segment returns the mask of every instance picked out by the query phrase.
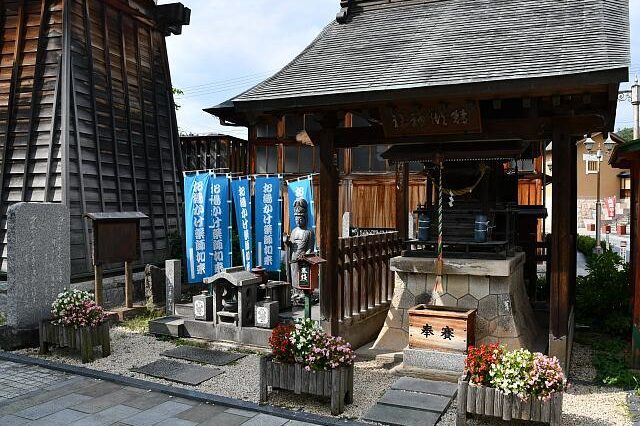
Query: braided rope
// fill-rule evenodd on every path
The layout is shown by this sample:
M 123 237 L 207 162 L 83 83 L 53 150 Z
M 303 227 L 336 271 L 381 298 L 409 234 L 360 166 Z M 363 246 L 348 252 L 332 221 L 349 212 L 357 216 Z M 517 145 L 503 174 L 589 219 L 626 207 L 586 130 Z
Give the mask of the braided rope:
M 440 160 L 439 169 L 438 198 L 438 231 L 437 254 L 436 266 L 435 270 L 436 274 L 436 280 L 434 290 L 437 292 L 443 292 L 442 280 L 443 266 L 443 187 L 442 183 L 443 171 L 443 162 Z

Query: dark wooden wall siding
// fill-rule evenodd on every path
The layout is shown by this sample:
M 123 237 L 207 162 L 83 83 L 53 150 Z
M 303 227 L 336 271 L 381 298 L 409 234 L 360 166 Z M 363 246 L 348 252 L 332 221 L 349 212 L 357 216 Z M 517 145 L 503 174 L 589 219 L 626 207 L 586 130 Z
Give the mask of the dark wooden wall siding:
M 117 1 L 71 0 L 44 0 L 40 1 L 10 0 L 1 4 L 0 109 L 0 182 L 2 220 L 0 229 L 3 265 L 5 271 L 6 209 L 12 203 L 22 201 L 67 202 L 71 213 L 71 233 L 72 275 L 77 276 L 91 273 L 91 228 L 82 215 L 87 212 L 140 210 L 151 218 L 142 222 L 141 243 L 141 263 L 162 261 L 167 255 L 167 233 L 180 231 L 182 206 L 180 157 L 164 37 L 151 20 L 127 11 L 127 3 Z M 64 90 L 63 32 L 67 27 L 70 43 L 68 90 Z M 69 122 L 66 146 L 62 123 Z M 63 13 L 64 4 L 68 6 L 67 14 Z
M 45 0 L 39 1 L 9 0 L 4 2 L 0 9 L 0 211 L 0 244 L 2 260 L 2 270 L 6 270 L 6 212 L 10 204 L 22 201 L 42 202 L 47 201 L 61 202 L 62 198 L 62 174 L 61 151 L 58 142 L 60 131 L 60 60 L 62 45 L 62 0 Z

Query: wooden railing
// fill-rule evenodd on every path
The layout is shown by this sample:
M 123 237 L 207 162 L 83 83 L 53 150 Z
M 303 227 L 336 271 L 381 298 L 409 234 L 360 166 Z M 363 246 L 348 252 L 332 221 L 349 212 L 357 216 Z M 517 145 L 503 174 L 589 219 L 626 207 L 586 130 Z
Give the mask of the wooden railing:
M 402 248 L 402 241 L 397 231 L 392 231 L 368 235 L 343 238 L 339 238 L 338 249 L 338 298 L 337 302 L 339 321 L 354 320 L 370 311 L 383 306 L 387 306 L 393 295 L 394 285 L 394 274 L 390 271 L 390 258 L 400 255 Z

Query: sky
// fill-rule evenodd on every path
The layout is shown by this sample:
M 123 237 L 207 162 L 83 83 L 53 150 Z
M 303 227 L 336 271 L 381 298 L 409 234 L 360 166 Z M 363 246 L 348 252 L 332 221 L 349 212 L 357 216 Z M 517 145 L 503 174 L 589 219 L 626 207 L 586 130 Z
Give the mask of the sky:
M 177 113 L 178 125 L 181 131 L 191 133 L 205 133 L 216 132 L 246 138 L 246 128 L 221 126 L 217 118 L 201 110 L 216 105 L 238 94 L 265 79 L 283 67 L 306 47 L 335 16 L 339 9 L 339 0 L 179 0 L 191 10 L 191 24 L 184 27 L 181 35 L 167 37 L 167 43 L 173 86 L 183 91 L 183 95 L 176 96 L 175 100 L 180 107 Z M 631 40 L 632 57 L 630 71 L 630 81 L 640 72 L 640 0 L 630 0 Z M 632 109 L 629 101 L 618 102 L 616 129 L 632 126 Z M 629 83 L 621 84 L 621 90 L 629 89 Z M 159 4 L 168 3 L 176 0 L 160 0 Z

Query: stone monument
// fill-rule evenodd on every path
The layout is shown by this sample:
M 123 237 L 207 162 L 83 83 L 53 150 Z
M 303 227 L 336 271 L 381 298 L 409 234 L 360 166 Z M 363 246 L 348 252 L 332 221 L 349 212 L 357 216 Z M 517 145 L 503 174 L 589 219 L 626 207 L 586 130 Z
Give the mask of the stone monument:
M 69 212 L 66 206 L 56 203 L 23 203 L 11 205 L 7 212 L 7 277 L 5 301 L 4 305 L 7 329 L 3 331 L 0 340 L 4 349 L 29 344 L 37 343 L 37 330 L 40 320 L 50 317 L 51 305 L 59 293 L 70 285 L 70 223 Z M 35 342 L 28 336 L 32 336 L 35 329 Z

